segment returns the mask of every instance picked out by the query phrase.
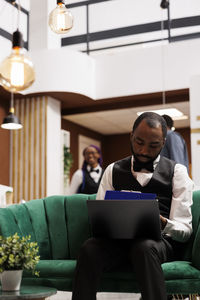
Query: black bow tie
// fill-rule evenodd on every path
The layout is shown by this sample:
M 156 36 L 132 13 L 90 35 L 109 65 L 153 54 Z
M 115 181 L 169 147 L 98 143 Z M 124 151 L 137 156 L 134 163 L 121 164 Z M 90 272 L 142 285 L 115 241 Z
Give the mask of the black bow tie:
M 99 173 L 99 169 L 95 169 L 97 170 L 91 168 L 90 172 L 94 172 Z
M 153 162 L 151 161 L 152 162 L 143 163 L 138 161 L 134 161 L 133 165 L 133 169 L 136 173 L 137 172 L 141 171 L 141 169 L 145 169 L 148 170 L 148 171 L 153 173 L 154 169 L 153 166 Z

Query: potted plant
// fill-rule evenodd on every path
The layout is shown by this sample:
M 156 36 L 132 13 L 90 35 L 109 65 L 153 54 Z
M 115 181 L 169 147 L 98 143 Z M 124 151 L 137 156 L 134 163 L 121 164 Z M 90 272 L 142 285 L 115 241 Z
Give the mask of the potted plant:
M 70 171 L 71 168 L 73 164 L 73 157 L 71 151 L 70 153 L 70 148 L 64 145 L 63 149 L 64 155 L 64 160 L 63 158 L 64 166 L 64 181 L 66 186 L 67 184 L 67 180 L 69 179 Z
M 36 266 L 39 261 L 40 257 L 38 254 L 39 249 L 37 242 L 31 242 L 31 236 L 21 237 L 16 233 L 14 235 L 7 237 L 0 236 L 0 268 L 1 278 L 2 290 L 6 291 L 19 290 L 20 288 L 22 273 L 24 269 L 29 270 L 35 275 L 40 275 L 36 270 Z

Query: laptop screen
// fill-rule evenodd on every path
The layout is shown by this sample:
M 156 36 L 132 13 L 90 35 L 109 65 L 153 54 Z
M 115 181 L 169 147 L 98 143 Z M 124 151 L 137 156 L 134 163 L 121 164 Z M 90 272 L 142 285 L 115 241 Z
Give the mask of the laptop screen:
M 159 211 L 158 202 L 155 198 L 154 200 L 150 199 L 135 199 L 134 201 L 125 199 L 121 200 L 108 200 L 87 200 L 88 211 L 89 219 L 92 231 L 93 236 L 96 237 L 118 239 L 132 239 L 140 237 L 144 237 L 156 240 L 161 240 L 161 233 Z

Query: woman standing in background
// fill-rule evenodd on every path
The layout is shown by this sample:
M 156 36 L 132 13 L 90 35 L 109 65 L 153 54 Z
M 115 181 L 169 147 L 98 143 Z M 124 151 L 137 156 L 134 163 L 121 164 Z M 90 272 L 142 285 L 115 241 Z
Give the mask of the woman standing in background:
M 70 194 L 80 193 L 87 194 L 92 194 L 97 193 L 97 192 L 101 178 L 103 174 L 102 163 L 102 156 L 101 151 L 98 147 L 94 145 L 90 145 L 83 150 L 84 161 L 82 167 L 82 169 L 79 169 L 73 174 L 72 179 L 70 185 Z

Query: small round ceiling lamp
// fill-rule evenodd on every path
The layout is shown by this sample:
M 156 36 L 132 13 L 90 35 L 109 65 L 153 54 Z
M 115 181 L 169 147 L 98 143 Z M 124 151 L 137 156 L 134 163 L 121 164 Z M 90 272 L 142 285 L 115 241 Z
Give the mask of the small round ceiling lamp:
M 50 13 L 49 18 L 49 25 L 51 29 L 54 33 L 60 34 L 64 34 L 68 32 L 73 26 L 73 17 L 71 13 L 66 7 L 64 3 L 64 1 L 58 0 L 57 1 L 57 7 Z
M 23 127 L 19 119 L 15 114 L 14 116 L 14 108 L 13 93 L 11 93 L 11 100 L 9 112 L 8 116 L 5 117 L 2 124 L 1 123 L 1 128 L 10 130 L 14 130 L 21 129 Z

